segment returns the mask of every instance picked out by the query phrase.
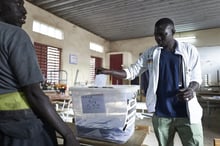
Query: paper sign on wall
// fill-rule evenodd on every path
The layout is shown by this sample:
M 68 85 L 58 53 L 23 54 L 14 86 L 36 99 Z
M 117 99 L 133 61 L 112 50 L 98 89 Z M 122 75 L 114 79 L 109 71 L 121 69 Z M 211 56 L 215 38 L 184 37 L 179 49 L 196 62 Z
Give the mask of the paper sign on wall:
M 77 55 L 71 54 L 69 56 L 69 63 L 72 64 L 77 64 L 78 63 L 78 59 Z

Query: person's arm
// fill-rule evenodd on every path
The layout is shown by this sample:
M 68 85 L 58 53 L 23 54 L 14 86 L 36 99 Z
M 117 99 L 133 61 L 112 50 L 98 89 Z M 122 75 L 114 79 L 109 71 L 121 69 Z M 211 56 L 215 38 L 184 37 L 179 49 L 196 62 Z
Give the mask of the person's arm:
M 193 92 L 196 92 L 199 88 L 200 86 L 198 82 L 193 81 L 191 82 L 190 83 L 188 87 L 188 88 L 192 89 Z
M 118 78 L 123 78 L 121 79 L 126 78 L 126 72 L 123 70 L 112 70 L 104 68 L 99 68 L 96 70 L 96 74 L 102 74 L 111 75 Z
M 189 45 L 187 49 L 189 49 L 191 50 L 187 52 L 190 52 L 189 58 L 190 62 L 189 63 L 189 67 L 191 71 L 191 75 L 190 78 L 191 82 L 189 83 L 188 87 L 184 89 L 180 89 L 180 92 L 177 94 L 181 97 L 179 98 L 186 101 L 189 100 L 190 100 L 194 97 L 195 93 L 199 88 L 202 81 L 201 72 L 200 58 L 199 54 L 197 50 L 197 48 L 190 44 L 187 45 Z
M 31 84 L 33 85 L 29 85 L 22 88 L 24 92 L 27 97 L 27 100 L 30 105 L 32 109 L 38 116 L 38 117 L 42 119 L 48 123 L 59 133 L 63 136 L 64 140 L 64 146 L 80 146 L 79 143 L 74 135 L 72 131 L 68 126 L 60 117 L 57 113 L 55 109 L 51 103 L 49 99 L 40 88 L 39 84 Z
M 153 54 L 155 47 L 153 47 L 147 50 L 143 53 L 139 57 L 136 61 L 136 62 L 131 64 L 127 67 L 119 70 L 115 70 L 103 68 L 102 67 L 97 69 L 96 70 L 96 74 L 102 74 L 111 75 L 115 77 L 128 80 L 132 80 L 134 79 L 142 73 L 147 70 L 149 66 L 153 66 L 152 65 L 153 58 L 149 57 L 154 55 Z

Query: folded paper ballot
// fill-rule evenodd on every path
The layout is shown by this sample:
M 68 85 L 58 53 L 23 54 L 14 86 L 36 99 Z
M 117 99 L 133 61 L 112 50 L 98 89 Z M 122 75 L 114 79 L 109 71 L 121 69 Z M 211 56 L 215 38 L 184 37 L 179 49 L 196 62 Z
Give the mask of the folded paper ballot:
M 201 121 L 203 110 L 198 102 L 197 98 L 194 94 L 195 97 L 188 101 L 187 102 L 187 111 L 189 119 L 191 124 L 196 124 L 201 123 Z
M 95 86 L 99 87 L 103 87 L 106 86 L 107 77 L 108 76 L 103 74 L 99 74 L 95 76 L 95 84 L 94 82 Z

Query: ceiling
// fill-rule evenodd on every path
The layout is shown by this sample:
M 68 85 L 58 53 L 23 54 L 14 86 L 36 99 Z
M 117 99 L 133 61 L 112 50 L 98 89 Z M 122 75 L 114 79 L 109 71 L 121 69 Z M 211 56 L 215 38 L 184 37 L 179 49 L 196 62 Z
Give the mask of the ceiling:
M 220 0 L 26 0 L 31 3 L 55 15 L 81 27 L 102 37 L 110 41 L 112 41 L 128 39 L 144 37 L 153 35 L 154 23 L 160 18 L 164 17 L 168 17 L 174 20 L 176 27 L 176 31 L 180 32 L 213 28 L 220 27 Z

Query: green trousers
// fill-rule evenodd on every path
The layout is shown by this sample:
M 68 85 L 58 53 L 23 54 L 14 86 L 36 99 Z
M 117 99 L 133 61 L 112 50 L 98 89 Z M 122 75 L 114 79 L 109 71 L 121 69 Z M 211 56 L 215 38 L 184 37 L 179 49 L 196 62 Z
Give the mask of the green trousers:
M 203 146 L 204 141 L 203 140 L 203 131 L 202 124 L 190 124 L 188 118 L 165 118 L 154 115 L 152 119 L 153 126 L 157 140 L 158 140 L 159 146 L 174 146 L 174 144 L 173 140 L 176 132 L 177 132 L 180 138 L 183 145 L 184 146 Z

